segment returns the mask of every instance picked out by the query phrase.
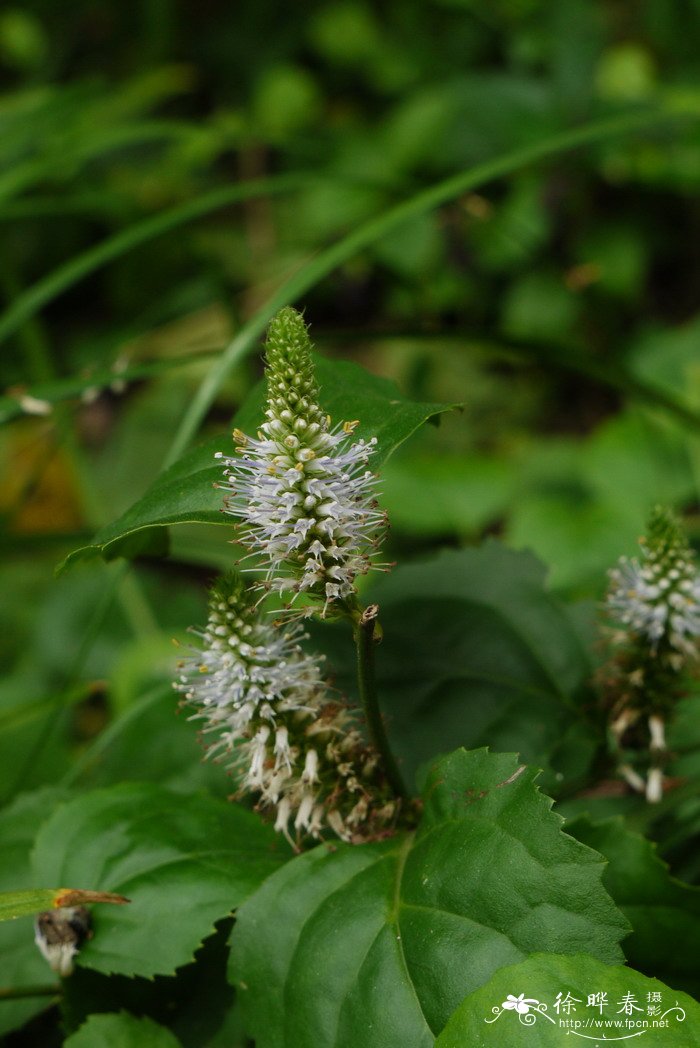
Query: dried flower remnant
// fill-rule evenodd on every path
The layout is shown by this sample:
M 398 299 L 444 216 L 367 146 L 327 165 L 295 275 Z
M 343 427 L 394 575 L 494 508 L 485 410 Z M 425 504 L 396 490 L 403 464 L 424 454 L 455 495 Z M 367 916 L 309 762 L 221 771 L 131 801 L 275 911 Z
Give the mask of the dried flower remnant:
M 197 631 L 202 648 L 181 663 L 176 688 L 195 709 L 194 717 L 203 722 L 203 736 L 209 738 L 207 755 L 227 761 L 239 784 L 238 796 L 254 795 L 259 810 L 275 812 L 275 825 L 296 847 L 304 836 L 319 838 L 329 831 L 344 840 L 356 842 L 386 835 L 394 826 L 398 808 L 385 781 L 376 752 L 364 742 L 351 710 L 342 703 L 329 699 L 317 658 L 306 654 L 299 645 L 305 635 L 299 622 L 276 626 L 260 612 L 239 576 L 230 573 L 217 583 L 211 593 L 207 626 Z
M 608 706 L 610 729 L 614 745 L 620 756 L 619 771 L 633 789 L 645 793 L 650 804 L 662 799 L 665 764 L 668 758 L 664 731 L 677 701 L 684 693 L 684 682 L 689 672 L 697 670 L 700 647 L 700 581 L 693 554 L 677 521 L 670 510 L 656 506 L 650 517 L 646 537 L 640 540 L 642 560 L 622 558 L 616 568 L 611 570 L 607 606 L 611 616 L 619 626 L 614 635 L 616 655 L 602 673 L 602 682 Z M 643 776 L 635 766 L 642 764 Z
M 266 344 L 267 409 L 256 440 L 236 429 L 237 456 L 217 455 L 225 462 L 225 511 L 240 519 L 240 540 L 253 554 L 259 554 L 267 566 L 265 587 L 288 597 L 304 592 L 323 600 L 324 615 L 330 604 L 352 602 L 355 590 L 355 579 L 370 569 L 387 521 L 378 508 L 375 497 L 376 478 L 367 467 L 377 441 L 351 440 L 358 421 L 345 422 L 332 427 L 330 418 L 321 410 L 307 327 L 300 313 L 285 307 L 270 323 Z
M 35 943 L 53 971 L 64 977 L 72 975 L 74 959 L 82 945 L 91 935 L 90 913 L 85 906 L 61 907 L 38 914 L 35 924 Z

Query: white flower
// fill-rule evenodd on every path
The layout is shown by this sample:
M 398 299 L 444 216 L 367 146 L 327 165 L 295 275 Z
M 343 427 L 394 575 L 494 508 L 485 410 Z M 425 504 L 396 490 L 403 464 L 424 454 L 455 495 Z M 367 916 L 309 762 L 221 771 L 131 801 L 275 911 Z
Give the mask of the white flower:
M 306 755 L 304 770 L 302 774 L 302 780 L 311 785 L 318 783 L 318 767 L 319 763 L 317 750 L 311 748 Z
M 659 803 L 663 798 L 663 773 L 660 768 L 655 767 L 650 769 L 647 779 L 646 788 L 646 799 L 648 803 Z
M 655 714 L 649 717 L 648 723 L 650 738 L 650 749 L 655 749 L 659 751 L 665 751 L 666 747 L 665 734 L 665 722 L 659 714 Z
M 324 613 L 330 603 L 347 601 L 354 592 L 355 579 L 369 570 L 386 521 L 375 500 L 376 479 L 367 466 L 377 439 L 352 441 L 356 420 L 333 426 L 320 408 L 307 329 L 300 314 L 290 308 L 282 310 L 271 323 L 266 344 L 268 397 L 265 418 L 256 439 L 235 430 L 236 456 L 217 455 L 225 464 L 223 490 L 229 493 L 224 503 L 224 510 L 240 520 L 240 540 L 253 554 L 260 554 L 267 567 L 265 586 L 283 595 L 309 593 L 324 600 Z

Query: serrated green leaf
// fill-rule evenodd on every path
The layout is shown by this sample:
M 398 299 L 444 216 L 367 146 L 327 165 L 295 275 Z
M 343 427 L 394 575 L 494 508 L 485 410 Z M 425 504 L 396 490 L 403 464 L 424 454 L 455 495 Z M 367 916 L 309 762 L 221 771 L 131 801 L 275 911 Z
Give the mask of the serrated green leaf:
M 670 985 L 697 996 L 700 991 L 700 974 L 698 970 L 698 944 L 700 940 L 700 888 L 692 887 L 672 877 L 667 866 L 657 855 L 654 845 L 643 837 L 626 829 L 620 817 L 596 824 L 584 817 L 567 824 L 567 831 L 583 843 L 600 852 L 609 862 L 603 877 L 603 883 L 632 926 L 633 932 L 622 944 L 629 964 L 647 973 L 653 973 Z
M 618 1043 L 637 1043 L 637 1039 L 649 1034 L 649 1043 L 660 1048 L 696 1048 L 700 1045 L 700 1005 L 685 995 L 626 967 L 605 965 L 591 956 L 563 956 L 540 954 L 514 966 L 503 968 L 485 985 L 465 998 L 436 1042 L 435 1048 L 556 1048 L 569 1043 L 571 1035 L 584 1044 L 596 1045 L 614 1041 Z M 599 1008 L 588 1003 L 588 995 L 605 994 L 608 1001 Z M 521 996 L 526 999 L 520 1006 L 523 1010 L 520 1014 L 514 1005 Z M 554 1006 L 559 994 L 559 1010 Z M 568 996 L 570 1005 L 563 1005 Z
M 233 452 L 231 434 L 221 434 L 192 449 L 159 477 L 146 494 L 124 514 L 99 532 L 91 544 L 76 550 L 66 558 L 59 570 L 83 558 L 100 555 L 109 560 L 117 556 L 134 556 L 145 553 L 160 554 L 165 550 L 165 527 L 177 523 L 200 523 L 231 524 L 231 518 L 222 514 L 222 496 L 215 486 L 222 478 L 222 467 L 214 457 L 216 452 Z M 360 420 L 355 432 L 358 439 L 377 438 L 377 450 L 371 461 L 374 470 L 425 421 L 449 409 L 450 405 L 416 403 L 403 397 L 393 382 L 370 374 L 354 363 L 334 361 L 316 357 L 317 375 L 321 390 L 321 405 L 335 421 Z M 255 433 L 264 419 L 265 386 L 261 382 L 253 390 L 236 417 L 235 424 L 244 431 Z
M 94 916 L 95 935 L 79 954 L 78 963 L 99 971 L 133 975 L 170 974 L 179 966 L 190 961 L 195 950 L 213 930 L 214 922 L 230 913 L 289 857 L 289 849 L 275 832 L 250 811 L 206 796 L 183 796 L 151 784 L 126 784 L 92 792 L 62 806 L 40 831 L 32 857 L 36 879 L 56 878 L 66 883 L 89 883 L 92 887 L 122 893 L 132 899 L 130 907 L 102 909 Z
M 229 918 L 217 923 L 216 933 L 208 938 L 196 954 L 193 962 L 178 969 L 174 976 L 158 976 L 147 978 L 107 975 L 78 965 L 62 986 L 61 1012 L 63 1025 L 68 1033 L 72 1033 L 86 1023 L 92 1013 L 110 1013 L 124 1010 L 139 1016 L 146 1016 L 164 1025 L 189 1048 L 210 1048 L 211 1040 L 220 1029 L 231 1022 L 230 1012 L 235 1011 L 235 991 L 227 981 L 228 942 L 233 920 Z M 242 1037 L 237 1041 L 232 1036 L 223 1048 L 244 1048 Z
M 132 1048 L 181 1048 L 181 1042 L 167 1029 L 148 1018 L 138 1018 L 126 1012 L 91 1015 L 81 1027 L 65 1041 L 65 1048 Z
M 507 755 L 459 751 L 437 763 L 426 786 L 424 815 L 417 833 L 362 847 L 322 846 L 293 860 L 269 879 L 240 910 L 232 939 L 231 978 L 238 987 L 248 1029 L 259 1048 L 406 1048 L 428 1048 L 465 994 L 488 980 L 497 969 L 542 949 L 570 952 L 585 950 L 607 962 L 621 959 L 618 943 L 626 924 L 602 888 L 600 858 L 561 832 L 561 820 L 550 812 L 550 801 L 533 786 L 534 774 Z
M 485 745 L 504 751 L 519 751 L 523 759 L 548 768 L 547 787 L 551 789 L 563 778 L 575 781 L 585 774 L 597 744 L 579 711 L 578 694 L 592 672 L 589 656 L 569 613 L 545 588 L 546 568 L 528 552 L 514 552 L 493 541 L 478 548 L 444 552 L 436 557 L 397 568 L 374 583 L 368 595 L 379 604 L 384 638 L 376 653 L 377 683 L 392 742 L 410 784 L 421 764 L 460 745 L 470 749 Z M 312 627 L 314 644 L 325 649 L 341 690 L 353 691 L 354 653 L 341 630 L 324 637 L 326 630 Z

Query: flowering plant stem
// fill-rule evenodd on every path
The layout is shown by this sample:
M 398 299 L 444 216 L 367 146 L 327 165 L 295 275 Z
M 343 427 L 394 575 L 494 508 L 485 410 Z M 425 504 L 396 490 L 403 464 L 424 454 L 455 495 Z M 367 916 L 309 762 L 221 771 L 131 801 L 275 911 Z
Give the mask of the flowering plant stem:
M 62 988 L 60 984 L 49 984 L 43 985 L 18 987 L 0 988 L 0 1000 L 15 1000 L 45 996 L 60 996 Z
M 381 756 L 384 769 L 391 786 L 398 797 L 407 797 L 407 792 L 396 761 L 391 751 L 378 701 L 375 676 L 374 649 L 377 640 L 376 631 L 379 608 L 377 604 L 370 604 L 361 613 L 354 626 L 354 636 L 357 658 L 358 689 L 371 741 Z

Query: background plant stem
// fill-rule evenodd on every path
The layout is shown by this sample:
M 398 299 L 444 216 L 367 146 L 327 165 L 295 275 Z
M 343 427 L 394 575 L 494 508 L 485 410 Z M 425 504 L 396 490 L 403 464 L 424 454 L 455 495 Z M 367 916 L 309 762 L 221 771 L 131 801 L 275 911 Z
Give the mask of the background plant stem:
M 0 1000 L 17 1000 L 27 998 L 58 996 L 61 994 L 61 987 L 58 983 L 51 985 L 42 985 L 22 987 L 18 987 L 0 988 Z
M 354 629 L 357 658 L 358 689 L 371 740 L 381 757 L 384 768 L 393 789 L 398 797 L 407 797 L 407 791 L 389 744 L 382 715 L 379 706 L 376 685 L 374 662 L 375 634 L 379 606 L 371 603 L 362 613 Z

